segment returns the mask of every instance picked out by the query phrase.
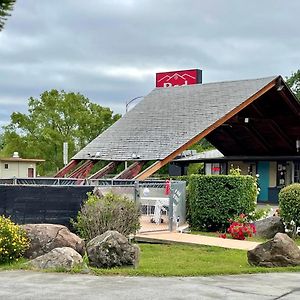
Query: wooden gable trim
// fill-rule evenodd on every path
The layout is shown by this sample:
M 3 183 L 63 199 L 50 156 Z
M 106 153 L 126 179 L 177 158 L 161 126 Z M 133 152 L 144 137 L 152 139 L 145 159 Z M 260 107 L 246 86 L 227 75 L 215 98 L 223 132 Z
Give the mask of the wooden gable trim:
M 278 81 L 281 77 L 279 76 L 273 80 L 257 92 L 224 116 L 220 119 L 190 140 L 175 151 L 170 154 L 162 160 L 158 161 L 142 172 L 135 177 L 135 179 L 140 180 L 144 180 L 150 176 L 162 167 L 174 159 L 178 155 L 182 152 L 202 139 L 218 127 L 231 118 L 250 104 L 267 92 L 275 86 Z

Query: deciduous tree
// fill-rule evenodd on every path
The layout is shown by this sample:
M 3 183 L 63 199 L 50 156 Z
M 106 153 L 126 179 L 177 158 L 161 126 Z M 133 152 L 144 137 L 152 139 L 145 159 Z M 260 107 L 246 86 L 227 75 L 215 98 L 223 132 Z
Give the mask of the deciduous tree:
M 299 100 L 300 102 L 300 70 L 294 72 L 290 77 L 286 78 L 286 81 L 289 86 L 295 94 Z
M 42 93 L 39 99 L 30 98 L 28 104 L 28 114 L 14 112 L 11 116 L 11 121 L 9 125 L 4 127 L 2 156 L 6 156 L 11 155 L 14 151 L 18 151 L 22 157 L 39 158 L 44 158 L 46 161 L 42 173 L 50 174 L 55 172 L 63 166 L 62 154 L 63 142 L 68 142 L 69 148 L 69 158 L 77 152 L 93 139 L 119 119 L 120 115 L 114 114 L 110 109 L 91 102 L 85 97 L 78 93 L 67 93 L 63 91 L 52 90 Z

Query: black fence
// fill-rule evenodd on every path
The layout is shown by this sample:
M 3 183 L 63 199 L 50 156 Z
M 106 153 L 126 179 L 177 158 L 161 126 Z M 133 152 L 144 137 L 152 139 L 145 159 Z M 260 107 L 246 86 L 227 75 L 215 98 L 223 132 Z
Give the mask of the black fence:
M 92 191 L 96 187 L 104 194 L 110 190 L 118 194 L 122 194 L 135 201 L 151 198 L 156 199 L 163 197 L 166 186 L 166 181 L 158 180 L 137 181 L 133 180 L 119 180 L 111 179 L 85 180 L 58 178 L 37 178 L 31 179 L 13 178 L 11 179 L 0 179 L 0 215 L 10 216 L 13 221 L 19 224 L 40 223 L 44 223 L 61 224 L 70 227 L 70 219 L 75 218 L 80 208 L 83 201 L 87 199 L 87 193 Z M 173 181 L 172 185 L 176 186 L 177 181 Z
M 87 192 L 91 192 L 94 187 L 92 186 L 74 186 L 70 185 L 66 186 L 47 186 L 13 185 L 0 185 L 0 215 L 10 216 L 13 221 L 19 224 L 32 223 L 45 223 L 62 224 L 70 227 L 70 218 L 74 218 L 77 214 L 83 201 L 87 198 Z

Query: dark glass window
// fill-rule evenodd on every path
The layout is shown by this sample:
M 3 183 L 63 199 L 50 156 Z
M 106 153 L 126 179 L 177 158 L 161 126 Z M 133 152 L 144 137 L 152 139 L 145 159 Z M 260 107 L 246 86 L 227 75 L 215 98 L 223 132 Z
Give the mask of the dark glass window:
M 294 161 L 294 182 L 299 183 L 300 183 L 300 161 Z

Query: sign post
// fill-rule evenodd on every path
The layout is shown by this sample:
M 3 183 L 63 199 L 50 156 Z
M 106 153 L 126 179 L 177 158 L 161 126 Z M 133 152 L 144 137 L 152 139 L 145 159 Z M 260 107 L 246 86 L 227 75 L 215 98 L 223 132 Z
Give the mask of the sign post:
M 63 161 L 65 167 L 68 163 L 68 144 L 69 143 L 65 142 L 63 144 Z

